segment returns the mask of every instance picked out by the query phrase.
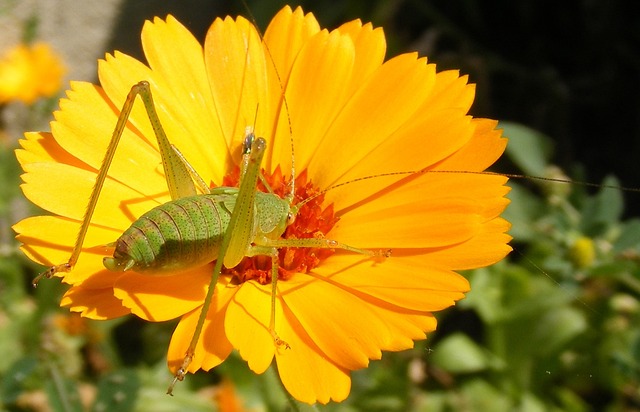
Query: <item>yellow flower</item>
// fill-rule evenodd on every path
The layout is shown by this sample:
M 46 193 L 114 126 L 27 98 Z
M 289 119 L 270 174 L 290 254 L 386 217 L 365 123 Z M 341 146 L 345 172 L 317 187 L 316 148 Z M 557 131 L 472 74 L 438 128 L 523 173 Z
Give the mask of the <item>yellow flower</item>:
M 0 61 L 0 103 L 5 103 L 14 100 L 18 100 L 30 105 L 41 97 L 52 97 L 60 90 L 65 70 L 60 57 L 54 52 L 48 44 L 42 43 L 36 43 L 32 45 L 20 44 L 8 52 Z
M 593 263 L 596 256 L 596 252 L 594 243 L 592 239 L 588 237 L 584 236 L 580 236 L 571 246 L 569 250 L 569 255 L 572 261 L 578 268 L 582 269 L 590 267 Z
M 434 65 L 412 53 L 384 61 L 386 44 L 383 31 L 355 20 L 332 31 L 322 30 L 313 15 L 286 7 L 275 16 L 262 38 L 245 18 L 216 20 L 209 30 L 203 48 L 189 32 L 171 16 L 145 23 L 141 36 L 148 66 L 119 52 L 99 63 L 100 86 L 74 82 L 49 133 L 28 133 L 17 155 L 25 171 L 23 192 L 34 203 L 54 214 L 26 219 L 14 226 L 25 254 L 45 266 L 67 261 L 120 107 L 133 83 L 149 80 L 162 123 L 172 141 L 206 181 L 218 185 L 235 181 L 245 127 L 255 125 L 256 135 L 265 137 L 269 148 L 263 166 L 272 186 L 288 182 L 292 163 L 291 142 L 293 138 L 298 201 L 340 183 L 352 182 L 331 190 L 304 206 L 284 237 L 323 236 L 360 248 L 392 251 L 392 256 L 381 262 L 359 254 L 324 250 L 281 250 L 281 276 L 277 287 L 275 330 L 291 349 L 277 348 L 268 330 L 271 302 L 267 257 L 248 259 L 222 275 L 189 371 L 213 369 L 235 348 L 257 374 L 265 371 L 275 358 L 282 383 L 295 398 L 309 403 L 345 400 L 350 390 L 350 371 L 366 367 L 370 359 L 380 359 L 382 351 L 406 350 L 437 326 L 432 312 L 452 306 L 469 288 L 468 281 L 455 271 L 494 264 L 509 252 L 508 222 L 498 217 L 507 204 L 505 177 L 474 173 L 487 169 L 502 153 L 506 144 L 494 121 L 468 116 L 475 88 L 455 71 L 437 73 Z M 195 327 L 212 272 L 212 264 L 167 276 L 108 272 L 101 262 L 113 250 L 103 246 L 112 242 L 141 214 L 169 199 L 154 135 L 143 107 L 135 106 L 100 198 L 80 259 L 63 280 L 72 285 L 61 304 L 94 319 L 108 319 L 132 313 L 150 322 L 180 318 L 168 351 L 169 366 L 173 372 L 180 366 Z

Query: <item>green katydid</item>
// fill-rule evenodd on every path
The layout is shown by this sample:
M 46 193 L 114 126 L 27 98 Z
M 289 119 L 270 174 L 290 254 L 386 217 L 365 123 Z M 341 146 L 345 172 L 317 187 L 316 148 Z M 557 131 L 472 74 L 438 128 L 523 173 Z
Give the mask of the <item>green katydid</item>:
M 93 188 L 71 256 L 67 262 L 52 266 L 33 280 L 34 286 L 44 277 L 49 278 L 58 273 L 71 271 L 79 258 L 86 234 L 109 168 L 137 96 L 141 97 L 157 139 L 167 183 L 172 200 L 149 211 L 136 220 L 116 241 L 113 257 L 104 257 L 104 267 L 112 271 L 134 270 L 142 273 L 163 274 L 200 266 L 216 260 L 207 294 L 193 336 L 182 363 L 168 389 L 170 395 L 176 382 L 184 379 L 198 342 L 222 267 L 231 268 L 239 264 L 244 257 L 263 255 L 271 257 L 272 284 L 270 325 L 269 330 L 277 346 L 289 347 L 275 332 L 275 307 L 278 266 L 278 249 L 285 247 L 321 248 L 342 249 L 369 256 L 388 257 L 389 251 L 374 251 L 355 248 L 330 239 L 309 238 L 305 239 L 281 239 L 285 229 L 294 219 L 302 203 L 293 206 L 294 191 L 293 178 L 290 191 L 284 198 L 256 190 L 259 179 L 270 189 L 261 176 L 260 167 L 266 148 L 266 140 L 254 136 L 252 128 L 248 127 L 243 146 L 239 187 L 218 187 L 211 190 L 175 146 L 169 142 L 155 110 L 149 83 L 143 80 L 132 87 L 123 106 Z

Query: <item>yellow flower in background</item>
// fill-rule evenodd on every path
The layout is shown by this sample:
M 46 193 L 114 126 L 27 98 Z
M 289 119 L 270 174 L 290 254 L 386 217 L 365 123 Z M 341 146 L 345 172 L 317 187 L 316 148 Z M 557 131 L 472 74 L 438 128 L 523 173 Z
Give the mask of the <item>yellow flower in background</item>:
M 277 333 L 291 348 L 277 348 L 269 331 L 271 292 L 268 257 L 246 258 L 237 268 L 227 269 L 219 281 L 189 372 L 214 368 L 235 348 L 257 374 L 265 371 L 275 358 L 282 383 L 295 398 L 308 403 L 345 400 L 350 390 L 350 371 L 367 367 L 370 359 L 380 359 L 382 352 L 406 350 L 437 327 L 433 313 L 451 306 L 469 290 L 468 281 L 455 271 L 495 264 L 509 252 L 508 222 L 499 217 L 506 206 L 506 177 L 479 174 L 501 156 L 506 144 L 494 121 L 468 116 L 475 88 L 455 71 L 437 72 L 435 66 L 411 52 L 385 61 L 386 43 L 382 30 L 356 20 L 331 31 L 321 29 L 314 16 L 286 7 L 274 17 L 263 38 L 245 18 L 216 20 L 209 30 L 203 47 L 174 17 L 145 23 L 141 37 L 148 65 L 118 52 L 99 63 L 100 86 L 77 81 L 61 102 L 51 133 L 27 133 L 17 156 L 23 168 L 23 192 L 35 204 L 54 214 L 25 219 L 14 226 L 25 253 L 34 261 L 47 266 L 68 260 L 87 202 L 121 106 L 131 86 L 141 80 L 149 80 L 162 124 L 171 140 L 206 181 L 218 186 L 236 181 L 241 143 L 247 126 L 266 139 L 268 149 L 263 166 L 268 181 L 282 194 L 291 176 L 293 142 L 296 175 L 296 203 L 343 182 L 303 207 L 284 237 L 326 237 L 359 248 L 393 251 L 383 262 L 350 252 L 312 249 L 281 249 L 275 325 Z M 62 280 L 71 285 L 61 304 L 94 319 L 109 319 L 132 313 L 150 322 L 180 318 L 168 351 L 169 367 L 174 373 L 181 364 L 203 304 L 213 267 L 212 263 L 182 273 L 163 276 L 109 272 L 101 262 L 114 251 L 108 247 L 138 216 L 169 199 L 155 138 L 144 108 L 137 102 L 116 154 L 78 263 Z
M 581 236 L 574 241 L 569 250 L 569 255 L 572 261 L 578 268 L 582 269 L 590 267 L 593 264 L 596 257 L 596 251 L 593 239 L 585 236 Z
M 31 104 L 41 97 L 53 97 L 61 88 L 65 69 L 61 59 L 47 43 L 37 43 L 29 45 L 21 44 L 6 53 L 0 61 L 0 104 L 15 100 L 21 101 L 27 104 Z

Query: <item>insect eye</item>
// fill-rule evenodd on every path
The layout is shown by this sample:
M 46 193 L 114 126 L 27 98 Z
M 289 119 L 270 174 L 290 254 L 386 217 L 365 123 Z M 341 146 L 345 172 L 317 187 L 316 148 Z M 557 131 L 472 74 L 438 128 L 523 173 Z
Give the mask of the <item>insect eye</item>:
M 243 144 L 242 150 L 242 154 L 249 154 L 251 151 L 252 146 L 253 142 L 255 139 L 255 134 L 251 131 L 252 129 L 251 127 L 247 127 L 247 131 Z
M 287 225 L 290 225 L 294 223 L 296 218 L 296 216 L 295 214 L 290 212 L 287 216 Z

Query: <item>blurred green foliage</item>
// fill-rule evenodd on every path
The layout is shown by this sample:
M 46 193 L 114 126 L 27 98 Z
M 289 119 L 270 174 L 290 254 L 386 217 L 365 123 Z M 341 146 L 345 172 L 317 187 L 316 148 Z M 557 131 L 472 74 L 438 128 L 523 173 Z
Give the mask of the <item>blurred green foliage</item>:
M 640 233 L 640 218 L 626 219 L 623 195 L 619 190 L 530 179 L 512 179 L 511 204 L 504 215 L 513 225 L 514 251 L 509 258 L 489 268 L 467 272 L 473 290 L 454 308 L 440 314 L 439 330 L 407 352 L 387 353 L 365 370 L 354 372 L 352 393 L 346 402 L 316 408 L 329 411 L 616 411 L 640 409 Z M 235 354 L 211 373 L 198 373 L 181 383 L 174 397 L 164 395 L 170 379 L 165 358 L 174 323 L 152 324 L 129 318 L 105 322 L 88 321 L 57 307 L 65 288 L 56 281 L 43 282 L 36 290 L 29 283 L 39 270 L 20 255 L 9 227 L 17 218 L 15 202 L 20 202 L 18 170 L 10 139 L 0 145 L 0 355 L 0 411 L 202 411 L 215 409 L 222 393 L 229 390 L 228 381 L 247 409 L 281 411 L 289 406 L 272 371 L 256 377 Z M 541 132 L 513 122 L 500 123 L 510 140 L 507 156 L 514 168 L 527 175 L 563 179 L 564 172 L 551 164 L 554 143 Z M 364 20 L 383 18 L 387 9 L 378 1 L 373 7 L 353 6 Z M 577 181 L 586 180 L 584 168 L 577 167 L 568 174 Z M 318 14 L 330 15 L 334 9 L 347 7 L 336 3 Z M 405 33 L 401 32 L 389 38 L 394 48 Z M 601 183 L 614 186 L 619 183 L 611 176 Z M 259 21 L 262 10 L 256 5 L 250 4 Z M 431 11 L 439 11 L 438 7 L 426 2 Z M 436 17 L 446 16 L 446 6 Z

